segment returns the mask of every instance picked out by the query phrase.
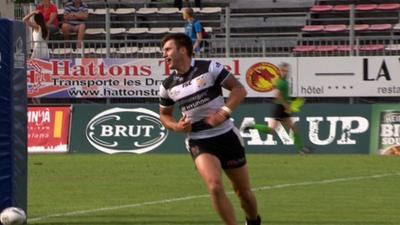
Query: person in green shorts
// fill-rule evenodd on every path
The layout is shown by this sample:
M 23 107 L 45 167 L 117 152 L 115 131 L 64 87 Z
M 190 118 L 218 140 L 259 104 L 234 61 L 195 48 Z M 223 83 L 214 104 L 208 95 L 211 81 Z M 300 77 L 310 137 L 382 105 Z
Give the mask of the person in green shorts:
M 287 78 L 289 71 L 289 64 L 285 63 L 280 63 L 279 68 L 281 73 L 280 77 L 275 84 L 275 88 L 277 89 L 274 104 L 273 114 L 274 120 L 271 121 L 270 126 L 263 124 L 255 124 L 254 120 L 246 120 L 241 128 L 242 131 L 246 131 L 250 129 L 255 129 L 259 131 L 259 132 L 271 134 L 275 131 L 279 121 L 285 128 L 290 128 L 293 132 L 294 143 L 296 147 L 301 154 L 306 154 L 311 153 L 310 149 L 306 148 L 303 143 L 298 129 L 294 122 L 291 119 L 291 109 L 290 105 L 291 99 L 289 95 L 289 84 Z

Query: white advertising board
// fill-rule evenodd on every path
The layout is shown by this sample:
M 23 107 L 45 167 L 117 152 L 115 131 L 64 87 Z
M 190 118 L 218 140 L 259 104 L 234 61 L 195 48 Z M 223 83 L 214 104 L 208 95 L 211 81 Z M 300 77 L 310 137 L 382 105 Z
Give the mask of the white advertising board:
M 374 97 L 400 96 L 400 57 L 303 57 L 298 59 L 298 64 L 297 79 L 294 79 L 297 87 L 297 96 L 308 97 Z

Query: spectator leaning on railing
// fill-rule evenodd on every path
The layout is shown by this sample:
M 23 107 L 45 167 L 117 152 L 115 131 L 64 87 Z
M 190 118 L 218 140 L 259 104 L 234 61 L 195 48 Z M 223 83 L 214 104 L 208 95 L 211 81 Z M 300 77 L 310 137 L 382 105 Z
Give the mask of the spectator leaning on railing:
M 59 30 L 59 24 L 57 16 L 58 16 L 58 11 L 56 5 L 55 5 L 49 0 L 42 0 L 40 4 L 37 5 L 36 10 L 37 10 L 42 13 L 45 22 L 48 30 L 49 30 L 50 34 L 53 34 L 58 32 Z
M 81 0 L 74 0 L 67 3 L 66 4 L 64 8 L 64 21 L 62 26 L 62 30 L 63 34 L 65 40 L 69 40 L 70 34 L 71 33 L 77 33 L 77 42 L 78 40 L 76 47 L 81 49 L 81 45 L 85 35 L 86 26 L 85 23 L 88 17 L 88 6 Z

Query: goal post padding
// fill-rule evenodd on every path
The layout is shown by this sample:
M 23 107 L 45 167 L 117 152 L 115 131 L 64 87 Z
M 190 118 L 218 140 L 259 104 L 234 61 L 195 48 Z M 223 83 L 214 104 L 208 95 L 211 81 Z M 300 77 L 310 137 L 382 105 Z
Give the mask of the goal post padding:
M 14 206 L 22 208 L 27 212 L 27 109 L 26 54 L 26 29 L 25 24 L 20 21 L 16 21 L 5 19 L 0 19 L 0 211 L 7 207 Z

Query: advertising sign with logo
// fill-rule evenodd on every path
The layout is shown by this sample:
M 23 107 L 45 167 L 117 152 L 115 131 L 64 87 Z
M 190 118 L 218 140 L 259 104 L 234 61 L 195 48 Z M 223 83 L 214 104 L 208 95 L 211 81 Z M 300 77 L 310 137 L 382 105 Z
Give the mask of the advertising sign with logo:
M 28 107 L 28 153 L 64 153 L 68 151 L 67 145 L 69 136 L 70 115 L 71 111 L 70 107 Z
M 386 155 L 395 155 L 400 156 L 400 105 L 388 104 L 377 104 L 373 106 L 372 119 L 373 124 L 371 134 L 371 153 L 375 154 Z
M 293 119 L 299 128 L 302 139 L 305 145 L 310 148 L 313 152 L 323 154 L 327 153 L 332 154 L 355 153 L 368 153 L 369 149 L 371 106 L 367 105 L 326 104 L 305 104 L 299 113 L 293 115 Z M 261 133 L 254 129 L 241 133 L 246 145 L 246 150 L 250 152 L 265 153 L 297 153 L 292 136 L 293 134 L 291 130 L 285 129 L 279 125 L 276 133 L 270 134 Z M 233 114 L 233 117 L 240 120 L 235 123 L 238 127 L 242 126 L 244 119 L 254 119 L 255 123 L 266 124 L 270 124 L 273 118 L 271 110 L 273 106 L 270 104 L 244 104 Z
M 395 73 L 400 70 L 399 57 L 319 57 L 281 58 L 273 57 L 271 58 L 218 58 L 212 59 L 219 62 L 244 84 L 248 92 L 248 97 L 274 97 L 274 83 L 280 75 L 279 64 L 286 61 L 290 66 L 289 82 L 291 85 L 290 95 L 308 97 L 336 97 L 340 96 L 349 97 L 372 96 L 400 96 L 400 77 Z M 39 59 L 28 59 L 28 96 L 32 98 L 134 98 L 158 98 L 159 85 L 171 72 L 163 59 L 103 59 L 68 59 L 43 61 Z
M 42 97 L 49 98 L 78 98 L 82 97 L 86 98 L 125 97 L 154 97 L 158 96 L 158 90 L 161 81 L 166 74 L 164 60 L 150 59 L 87 59 L 67 59 L 46 61 L 38 59 L 31 59 L 27 62 L 28 66 L 28 95 L 32 98 Z
M 400 96 L 400 78 L 399 74 L 400 68 L 400 57 L 308 57 L 302 57 L 298 59 L 298 75 L 297 84 L 298 96 L 311 97 L 335 97 L 342 96 L 347 97 L 378 96 Z
M 166 130 L 159 120 L 159 104 L 147 104 L 145 105 L 123 105 L 115 106 L 93 105 L 75 105 L 73 113 L 70 152 L 83 153 L 104 153 L 108 154 L 123 153 L 134 153 L 138 154 L 149 153 L 186 153 L 184 142 L 185 134 L 177 133 Z M 340 154 L 345 153 L 369 153 L 369 148 L 371 105 L 321 104 L 306 104 L 299 113 L 294 115 L 293 120 L 297 121 L 304 143 L 316 153 Z M 256 130 L 251 130 L 241 133 L 248 153 L 281 153 L 296 154 L 297 152 L 291 137 L 292 131 L 281 128 L 274 134 L 266 134 L 260 133 Z M 258 123 L 270 123 L 272 118 L 271 110 L 272 104 L 243 104 L 233 113 L 232 118 L 236 126 L 240 127 L 245 119 L 253 119 Z M 179 110 L 175 110 L 175 118 L 180 118 Z
M 31 98 L 120 98 L 131 97 L 144 98 L 157 98 L 160 84 L 171 72 L 162 59 L 53 59 L 48 61 L 37 59 L 31 59 L 27 61 L 28 69 L 28 96 Z M 244 84 L 249 93 L 248 97 L 273 97 L 273 83 L 280 75 L 278 64 L 284 61 L 289 63 L 292 67 L 292 71 L 296 71 L 296 60 L 293 58 L 242 58 L 238 59 L 228 58 L 218 58 L 214 60 L 219 62 Z
M 240 81 L 245 86 L 248 93 L 248 97 L 274 97 L 275 91 L 275 82 L 280 78 L 280 74 L 279 65 L 283 62 L 289 64 L 290 71 L 287 79 L 289 80 L 290 88 L 290 94 L 293 95 L 297 93 L 296 86 L 292 85 L 295 80 L 293 79 L 297 79 L 296 75 L 297 67 L 297 62 L 296 58 L 282 58 L 275 57 L 271 58 L 240 58 L 239 62 L 238 67 L 242 69 L 239 74 L 235 74 Z M 225 60 L 221 59 L 222 63 Z
M 158 111 L 159 104 L 148 104 L 143 106 L 139 105 L 104 106 L 82 105 L 75 105 L 72 122 L 71 142 L 70 151 L 74 152 L 93 153 L 97 153 L 102 152 L 107 154 L 124 153 L 131 153 L 140 154 L 155 151 L 168 150 L 174 152 L 184 152 L 183 134 L 179 139 L 179 134 L 172 134 L 160 123 Z M 176 139 L 181 140 L 176 143 Z M 171 143 L 168 146 L 167 142 Z

